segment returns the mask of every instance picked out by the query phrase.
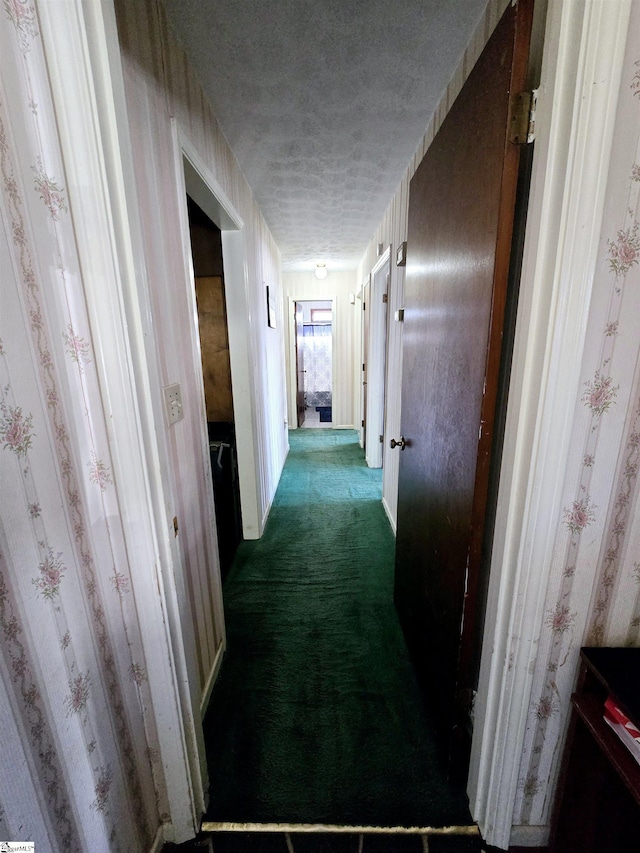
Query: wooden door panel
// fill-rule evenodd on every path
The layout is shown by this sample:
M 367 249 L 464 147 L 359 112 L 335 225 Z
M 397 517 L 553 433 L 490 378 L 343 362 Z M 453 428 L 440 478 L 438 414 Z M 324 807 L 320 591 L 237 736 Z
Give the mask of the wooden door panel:
M 402 431 L 407 443 L 400 462 L 396 564 L 396 603 L 417 665 L 434 689 L 433 706 L 446 741 L 453 723 L 456 689 L 467 685 L 470 649 L 467 637 L 473 634 L 474 611 L 495 404 L 518 163 L 518 148 L 507 141 L 511 94 L 521 90 L 525 81 L 532 3 L 520 1 L 517 8 L 509 6 L 411 181 L 403 338 Z
M 219 422 L 232 423 L 234 419 L 230 361 L 224 284 L 221 276 L 198 276 L 195 280 L 205 397 L 208 422 Z

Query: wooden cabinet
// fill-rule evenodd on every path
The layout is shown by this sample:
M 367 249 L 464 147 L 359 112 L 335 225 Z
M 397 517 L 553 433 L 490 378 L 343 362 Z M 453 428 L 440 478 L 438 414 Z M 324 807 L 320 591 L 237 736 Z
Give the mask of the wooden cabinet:
M 576 693 L 572 696 L 572 712 L 559 783 L 549 849 L 551 853 L 628 853 L 640 851 L 640 765 L 604 720 L 604 704 L 609 694 L 635 725 L 640 725 L 640 649 L 584 648 L 581 652 L 581 666 Z

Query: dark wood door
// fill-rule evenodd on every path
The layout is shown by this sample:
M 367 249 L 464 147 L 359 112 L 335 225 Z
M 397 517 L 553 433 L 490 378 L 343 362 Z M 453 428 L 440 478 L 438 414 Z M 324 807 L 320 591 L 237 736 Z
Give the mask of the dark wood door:
M 301 303 L 295 302 L 295 341 L 296 363 L 296 394 L 297 426 L 300 427 L 304 424 L 305 416 L 305 375 L 304 360 L 303 337 L 303 307 Z
M 400 460 L 395 594 L 397 607 L 414 660 L 429 689 L 429 700 L 447 753 L 466 722 L 465 705 L 473 685 L 476 603 L 489 472 L 520 147 L 507 140 L 511 98 L 525 87 L 533 2 L 519 0 L 517 7 L 509 6 L 411 181 L 410 192 L 403 345 L 402 432 L 407 443 Z

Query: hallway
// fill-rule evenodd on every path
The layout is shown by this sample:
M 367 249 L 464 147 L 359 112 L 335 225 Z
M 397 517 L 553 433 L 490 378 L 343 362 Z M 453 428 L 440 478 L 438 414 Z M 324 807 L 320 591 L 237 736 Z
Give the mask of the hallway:
M 435 748 L 393 604 L 394 539 L 381 503 L 381 471 L 367 468 L 354 430 L 300 430 L 289 433 L 290 451 L 263 539 L 243 542 L 224 587 L 228 648 L 204 724 L 211 788 L 207 821 L 271 823 L 275 822 L 386 826 L 470 825 L 465 793 L 445 786 L 436 763 Z

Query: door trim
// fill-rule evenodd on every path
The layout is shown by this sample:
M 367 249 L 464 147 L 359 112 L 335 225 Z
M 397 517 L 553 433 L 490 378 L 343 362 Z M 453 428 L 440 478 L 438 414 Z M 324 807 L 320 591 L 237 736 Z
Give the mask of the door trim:
M 109 439 L 128 555 L 139 570 L 131 573 L 147 670 L 152 706 L 143 711 L 154 716 L 164 774 L 157 782 L 169 805 L 156 839 L 180 842 L 194 836 L 204 809 L 205 772 L 198 753 L 199 715 L 190 692 L 188 655 L 181 629 L 176 576 L 181 570 L 171 546 L 173 537 L 166 522 L 167 497 L 162 476 L 165 455 L 160 430 L 155 429 L 157 413 L 161 411 L 159 370 L 148 342 L 153 340 L 149 307 L 149 283 L 145 268 L 118 32 L 113 3 L 86 4 L 78 0 L 70 0 L 62 18 L 51 3 L 38 3 L 52 95 L 55 105 L 69 195 L 71 199 L 93 342 L 101 356 L 96 365 L 108 407 Z
M 297 379 L 296 372 L 295 339 L 296 335 L 294 313 L 296 302 L 331 302 L 332 312 L 332 402 L 333 412 L 332 429 L 341 428 L 335 416 L 336 388 L 336 360 L 338 300 L 337 295 L 334 293 L 315 296 L 304 295 L 300 297 L 290 294 L 288 298 L 287 321 L 289 365 L 289 374 L 288 391 L 290 414 L 296 415 L 296 401 L 295 396 Z M 289 429 L 297 429 L 297 417 L 290 418 Z
M 386 291 L 388 300 L 390 287 L 383 283 L 382 289 L 377 281 L 378 275 L 386 268 L 390 280 L 390 270 L 391 246 L 388 245 L 372 269 L 369 278 L 369 338 L 369 347 L 367 367 L 367 410 L 364 415 L 366 425 L 365 448 L 365 456 L 368 466 L 374 468 L 382 468 L 384 458 L 384 444 L 379 442 L 378 435 L 384 434 L 386 419 L 386 394 L 388 361 L 387 354 L 388 330 L 388 302 L 383 305 L 382 294 Z M 376 417 L 372 434 L 372 415 Z
M 304 424 L 306 417 L 306 405 L 304 397 L 305 391 L 304 380 L 300 375 L 305 373 L 304 363 L 304 354 L 301 339 L 303 337 L 304 319 L 304 310 L 302 306 L 298 301 L 294 301 L 293 305 L 294 311 L 294 332 L 292 341 L 293 345 L 293 353 L 292 357 L 295 361 L 295 424 L 296 428 L 301 428 Z
M 222 238 L 224 277 L 233 395 L 233 405 L 236 435 L 238 474 L 244 539 L 258 539 L 263 532 L 265 520 L 260 510 L 261 477 L 258 465 L 258 442 L 254 408 L 251 403 L 258 396 L 254 393 L 256 369 L 251 343 L 251 331 L 252 321 L 247 294 L 247 272 L 244 222 L 213 175 L 203 161 L 174 118 L 172 126 L 176 156 L 176 177 L 180 199 L 180 225 L 187 279 L 191 284 L 187 297 L 191 314 L 194 318 L 192 337 L 194 365 L 198 373 L 202 372 L 197 324 L 197 310 L 191 256 L 186 199 L 187 192 L 220 229 Z M 206 466 L 209 457 L 205 415 L 203 415 L 202 437 Z M 247 389 L 249 393 L 239 393 L 237 389 Z M 204 407 L 204 388 L 201 402 Z
M 533 686 L 533 667 L 551 573 L 554 522 L 561 514 L 561 490 L 568 454 L 573 411 L 582 388 L 579 374 L 603 211 L 604 185 L 610 159 L 613 127 L 630 13 L 630 0 L 610 5 L 588 0 L 583 4 L 550 4 L 545 37 L 545 53 L 537 114 L 538 135 L 531 190 L 514 353 L 491 570 L 488 607 L 476 709 L 468 790 L 472 813 L 488 843 L 506 849 L 518 833 L 512 826 L 520 765 Z M 546 844 L 548 826 L 529 827 L 528 843 Z
M 360 351 L 359 360 L 356 373 L 357 377 L 358 399 L 358 407 L 357 426 L 360 446 L 364 451 L 366 438 L 366 399 L 364 371 L 363 365 L 367 357 L 366 351 L 368 343 L 365 324 L 365 316 L 366 304 L 370 294 L 371 276 L 367 274 L 356 297 L 360 300 L 360 320 L 359 324 L 360 340 Z

